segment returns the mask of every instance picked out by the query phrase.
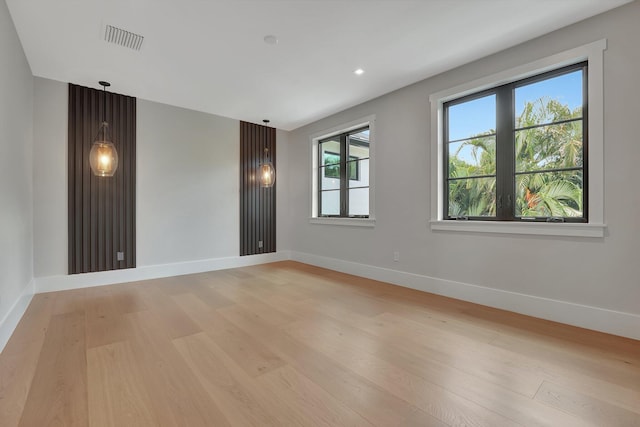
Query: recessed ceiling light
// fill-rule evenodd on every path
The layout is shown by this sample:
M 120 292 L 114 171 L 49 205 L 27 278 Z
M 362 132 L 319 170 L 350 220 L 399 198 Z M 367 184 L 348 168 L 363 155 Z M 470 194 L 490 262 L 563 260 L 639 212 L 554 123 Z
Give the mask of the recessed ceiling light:
M 358 75 L 358 76 L 363 74 L 364 72 L 365 71 L 361 68 L 359 68 L 354 71 L 354 74 Z
M 272 35 L 266 35 L 263 39 L 265 43 L 269 44 L 274 45 L 278 43 L 278 40 L 276 36 Z

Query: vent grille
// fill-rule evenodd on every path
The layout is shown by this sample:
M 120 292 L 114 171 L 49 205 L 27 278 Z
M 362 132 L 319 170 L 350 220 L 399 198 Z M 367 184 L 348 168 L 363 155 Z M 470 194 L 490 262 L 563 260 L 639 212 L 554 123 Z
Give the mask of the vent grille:
M 143 36 L 109 25 L 106 25 L 105 30 L 105 41 L 138 51 L 139 51 L 142 45 L 144 38 Z

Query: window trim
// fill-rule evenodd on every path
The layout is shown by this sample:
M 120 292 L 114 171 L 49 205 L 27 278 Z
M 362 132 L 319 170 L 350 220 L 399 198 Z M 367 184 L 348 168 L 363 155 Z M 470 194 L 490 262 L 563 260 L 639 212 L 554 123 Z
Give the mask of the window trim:
M 375 227 L 375 221 L 375 115 L 369 115 L 310 135 L 311 167 L 311 176 L 309 194 L 309 204 L 310 208 L 309 223 L 316 224 L 367 227 Z M 321 140 L 367 126 L 369 127 L 369 218 L 329 216 L 322 216 L 318 215 L 318 186 L 319 168 L 318 145 Z
M 432 94 L 429 98 L 431 105 L 431 216 L 429 223 L 432 230 L 548 235 L 594 237 L 603 237 L 606 226 L 604 222 L 604 80 L 603 72 L 604 52 L 607 47 L 607 40 L 603 39 L 585 45 L 549 56 L 541 59 Z M 539 223 L 515 221 L 474 221 L 471 226 L 467 221 L 443 220 L 444 186 L 444 173 L 443 106 L 445 102 L 521 80 L 540 74 L 588 60 L 588 114 L 589 156 L 587 165 L 589 185 L 587 194 L 589 218 L 587 223 Z

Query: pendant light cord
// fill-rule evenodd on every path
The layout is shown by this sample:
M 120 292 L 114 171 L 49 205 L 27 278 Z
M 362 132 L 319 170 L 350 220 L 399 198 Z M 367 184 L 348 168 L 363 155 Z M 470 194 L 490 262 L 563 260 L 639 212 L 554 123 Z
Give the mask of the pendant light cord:
M 103 86 L 103 123 L 106 123 L 106 86 Z
M 106 109 L 107 101 L 106 99 L 107 95 L 106 91 L 106 87 L 108 87 L 112 84 L 106 81 L 100 81 L 99 84 L 103 86 L 103 120 L 102 124 L 108 128 L 108 124 L 106 120 Z M 106 130 L 105 128 L 105 139 L 106 137 Z
M 265 154 L 265 161 L 269 162 L 268 161 L 269 159 L 268 156 L 268 151 L 269 151 L 267 146 L 267 142 L 265 140 L 265 146 L 264 150 Z M 263 119 L 264 126 L 267 127 L 269 126 L 270 120 L 266 119 Z

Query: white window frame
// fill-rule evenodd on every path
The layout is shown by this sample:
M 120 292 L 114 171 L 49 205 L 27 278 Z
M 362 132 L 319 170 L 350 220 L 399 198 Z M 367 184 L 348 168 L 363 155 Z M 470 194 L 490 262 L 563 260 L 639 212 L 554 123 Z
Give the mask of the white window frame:
M 433 94 L 429 98 L 431 105 L 431 217 L 429 222 L 431 230 L 541 235 L 587 237 L 604 237 L 606 226 L 604 219 L 604 53 L 607 47 L 607 39 L 597 41 L 488 76 Z M 589 113 L 588 128 L 589 132 L 588 199 L 589 218 L 587 223 L 548 223 L 509 221 L 459 221 L 443 219 L 444 181 L 443 104 L 448 101 L 546 72 L 588 60 L 588 103 Z
M 310 136 L 311 166 L 310 206 L 311 210 L 310 215 L 309 222 L 313 224 L 318 224 L 348 226 L 375 227 L 375 119 L 375 115 L 371 115 L 315 133 Z M 319 216 L 317 194 L 318 196 L 318 169 L 319 165 L 318 152 L 318 147 L 319 141 L 335 135 L 351 131 L 365 126 L 369 126 L 369 218 L 327 217 Z

